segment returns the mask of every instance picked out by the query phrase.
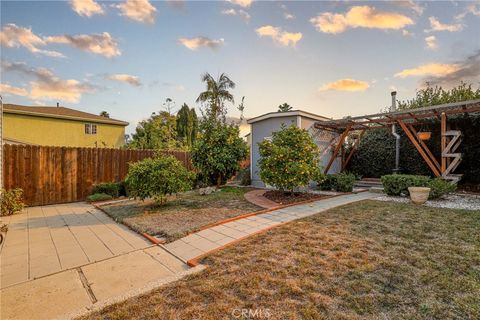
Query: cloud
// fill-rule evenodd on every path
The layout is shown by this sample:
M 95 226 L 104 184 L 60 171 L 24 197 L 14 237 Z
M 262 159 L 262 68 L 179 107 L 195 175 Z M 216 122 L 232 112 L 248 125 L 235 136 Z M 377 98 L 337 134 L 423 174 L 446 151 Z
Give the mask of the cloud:
M 440 85 L 448 87 L 452 87 L 457 85 L 461 82 L 470 83 L 480 83 L 480 50 L 478 50 L 473 54 L 460 61 L 458 61 L 453 65 L 457 66 L 450 72 L 445 73 L 426 77 L 421 80 L 425 83 L 427 82 L 433 85 Z
M 184 86 L 180 84 L 176 84 L 167 82 L 163 82 L 162 85 L 163 86 L 173 89 L 180 92 L 185 91 L 185 87 Z
M 402 31 L 402 35 L 405 36 L 413 36 L 414 34 L 414 33 L 404 29 Z
M 295 16 L 294 15 L 287 12 L 284 13 L 284 17 L 286 20 L 290 20 L 295 19 Z
M 31 28 L 26 28 L 17 26 L 14 24 L 5 24 L 0 33 L 0 44 L 5 47 L 14 48 L 23 47 L 27 49 L 32 53 L 45 55 L 51 57 L 64 57 L 64 55 L 60 53 L 55 51 L 50 51 L 44 50 L 37 48 L 40 46 L 45 46 L 46 42 L 41 38 L 32 32 Z
M 261 37 L 270 37 L 278 44 L 285 47 L 289 46 L 294 47 L 298 41 L 302 39 L 303 34 L 299 32 L 297 33 L 293 33 L 284 31 L 279 27 L 275 27 L 270 25 L 266 25 L 256 29 L 256 33 Z
M 84 35 L 78 35 L 74 36 L 68 35 L 57 36 L 53 36 L 45 38 L 46 42 L 50 43 L 65 44 L 70 45 L 74 47 L 83 51 L 89 52 L 102 55 L 108 58 L 110 58 L 121 55 L 121 52 L 116 41 L 111 36 L 108 32 L 103 32 L 102 34 Z
M 185 1 L 183 0 L 166 0 L 167 5 L 168 5 L 173 8 L 178 10 L 182 10 L 185 9 Z
M 341 79 L 330 83 L 328 83 L 319 88 L 319 91 L 323 92 L 326 91 L 343 91 L 352 92 L 363 91 L 368 90 L 369 86 L 368 82 L 359 80 L 349 79 Z
M 147 0 L 128 0 L 118 5 L 113 5 L 121 11 L 120 15 L 125 16 L 132 20 L 144 23 L 153 24 L 155 21 L 156 8 Z
M 127 74 L 109 74 L 111 75 L 106 75 L 105 78 L 111 80 L 116 81 L 129 83 L 130 85 L 137 86 L 141 86 L 141 83 L 138 77 L 136 76 L 131 75 Z
M 466 15 L 471 14 L 476 16 L 480 16 L 480 3 L 470 3 L 465 9 L 465 10 L 454 18 L 457 20 L 462 20 Z
M 16 72 L 36 79 L 30 82 L 30 91 L 28 95 L 31 99 L 38 100 L 59 100 L 74 103 L 78 103 L 83 93 L 89 93 L 95 91 L 95 88 L 89 84 L 83 83 L 73 79 L 63 80 L 57 77 L 51 70 L 44 68 L 31 68 L 23 63 L 2 61 L 1 67 L 4 72 Z
M 28 91 L 26 89 L 13 86 L 12 86 L 8 84 L 4 84 L 0 83 L 0 93 L 5 95 L 9 94 L 12 95 L 22 96 L 26 96 L 28 95 Z
M 317 16 L 310 19 L 311 22 L 319 32 L 332 33 L 340 33 L 345 31 L 349 28 L 364 28 L 387 29 L 392 29 L 396 30 L 404 28 L 405 26 L 414 24 L 413 20 L 407 16 L 398 13 L 382 11 L 370 6 L 352 6 L 349 11 L 344 14 L 334 13 L 328 12 L 322 13 Z
M 394 1 L 393 3 L 401 7 L 408 8 L 415 12 L 418 16 L 422 15 L 425 9 L 425 7 L 420 5 L 419 2 L 411 0 L 402 0 L 400 1 Z
M 253 2 L 253 0 L 227 0 L 230 2 L 237 5 L 244 7 L 249 7 Z
M 438 49 L 438 45 L 436 37 L 432 35 L 425 38 L 426 45 L 428 49 L 434 50 Z
M 222 14 L 227 15 L 233 16 L 237 16 L 241 17 L 244 21 L 248 22 L 249 21 L 251 17 L 249 13 L 242 9 L 238 9 L 238 10 L 231 8 L 232 9 L 227 9 L 222 11 Z
M 202 47 L 207 47 L 211 49 L 217 49 L 221 47 L 224 43 L 224 39 L 222 38 L 217 40 L 215 39 L 211 39 L 207 37 L 204 37 L 200 36 L 202 37 L 184 38 L 180 38 L 178 39 L 179 43 L 183 45 L 187 48 L 194 51 Z
M 405 69 L 395 74 L 395 77 L 399 77 L 404 78 L 414 76 L 444 76 L 454 72 L 458 70 L 459 66 L 456 64 L 449 64 L 433 63 L 426 64 L 413 68 L 409 69 Z
M 440 22 L 437 18 L 432 16 L 433 17 L 429 17 L 429 18 L 431 29 L 426 29 L 425 32 L 444 31 L 453 32 L 457 32 L 462 30 L 464 25 L 460 24 L 444 24 Z
M 72 8 L 75 12 L 81 16 L 91 17 L 92 16 L 96 14 L 103 14 L 105 13 L 101 5 L 96 2 L 97 1 L 91 0 L 71 0 L 70 3 Z

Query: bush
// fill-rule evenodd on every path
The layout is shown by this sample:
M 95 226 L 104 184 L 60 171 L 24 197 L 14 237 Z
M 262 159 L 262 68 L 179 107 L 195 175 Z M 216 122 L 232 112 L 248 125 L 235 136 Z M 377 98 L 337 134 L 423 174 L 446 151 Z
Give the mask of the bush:
M 436 179 L 432 179 L 428 185 L 431 189 L 429 196 L 429 199 L 437 199 L 442 197 L 447 194 L 454 192 L 455 192 L 457 187 L 456 184 L 449 182 L 441 178 L 434 178 Z
M 224 183 L 236 173 L 240 169 L 239 162 L 247 157 L 248 150 L 247 145 L 239 136 L 239 126 L 226 124 L 219 121 L 210 119 L 201 123 L 201 135 L 196 141 L 192 149 L 192 165 L 200 172 L 203 181 L 219 186 Z
M 278 132 L 274 132 L 271 141 L 265 140 L 259 143 L 259 150 L 260 158 L 259 162 L 260 176 L 263 182 L 267 184 L 272 185 L 281 190 L 293 192 L 295 188 L 306 186 L 310 181 L 323 179 L 323 174 L 321 173 L 319 159 L 319 151 L 311 136 L 306 130 L 298 128 L 294 126 L 287 127 L 283 126 Z
M 106 183 L 101 183 L 94 186 L 92 193 L 93 194 L 105 194 L 109 195 L 114 198 L 120 197 L 119 196 L 120 187 L 119 183 L 111 182 L 104 182 Z
M 247 186 L 251 185 L 251 178 L 250 171 L 250 167 L 248 167 L 240 170 L 238 176 L 239 174 L 240 184 L 243 186 Z
M 128 174 L 125 180 L 130 196 L 143 200 L 150 197 L 154 199 L 157 203 L 163 204 L 166 200 L 165 196 L 171 194 L 189 190 L 192 186 L 192 181 L 195 175 L 190 172 L 173 156 L 162 156 L 154 158 L 148 158 L 130 165 Z
M 95 193 L 93 194 L 88 196 L 86 200 L 88 202 L 94 202 L 112 200 L 113 198 L 110 194 L 102 193 Z
M 1 211 L 2 216 L 12 215 L 22 210 L 25 206 L 23 199 L 23 189 L 18 188 L 7 191 L 2 188 Z
M 121 182 L 117 182 L 119 192 L 119 196 L 123 196 L 127 197 L 128 196 L 128 192 L 127 187 L 125 181 L 119 181 Z
M 354 183 L 356 179 L 355 175 L 350 173 L 341 173 L 337 174 L 331 174 L 326 176 L 323 182 L 320 182 L 319 185 L 322 190 L 333 190 L 339 192 L 352 192 Z
M 390 175 L 385 175 L 381 177 L 381 180 L 384 188 L 384 192 L 388 195 L 395 196 L 408 195 L 408 187 L 428 187 L 431 180 L 431 178 L 427 176 L 413 175 L 395 174 Z

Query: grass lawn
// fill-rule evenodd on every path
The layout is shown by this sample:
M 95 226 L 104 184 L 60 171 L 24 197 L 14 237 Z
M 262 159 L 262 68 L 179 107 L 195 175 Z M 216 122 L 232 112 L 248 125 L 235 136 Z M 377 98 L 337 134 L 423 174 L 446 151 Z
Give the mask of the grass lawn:
M 162 206 L 155 206 L 150 200 L 145 202 L 132 200 L 115 204 L 102 206 L 102 208 L 105 212 L 116 220 L 122 222 L 138 232 L 146 232 L 152 235 L 157 235 L 165 237 L 169 242 L 184 236 L 188 233 L 196 230 L 205 225 L 254 211 L 263 209 L 245 200 L 244 194 L 252 189 L 248 188 L 230 187 L 224 187 L 218 192 L 208 195 L 201 196 L 196 192 L 191 192 L 179 195 Z
M 389 203 L 370 200 L 339 207 L 308 218 L 290 223 L 257 235 L 206 258 L 203 263 L 210 265 L 206 270 L 139 297 L 108 307 L 88 317 L 95 319 L 232 319 L 234 310 L 245 308 L 271 315 L 270 319 L 480 319 L 480 211 L 467 211 L 421 207 L 408 204 Z

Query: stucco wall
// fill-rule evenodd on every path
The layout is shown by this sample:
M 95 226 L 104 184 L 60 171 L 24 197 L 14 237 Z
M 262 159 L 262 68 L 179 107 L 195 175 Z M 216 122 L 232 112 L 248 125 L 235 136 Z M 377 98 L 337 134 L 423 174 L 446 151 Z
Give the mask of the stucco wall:
M 25 142 L 37 145 L 79 147 L 101 147 L 118 148 L 124 145 L 124 126 L 118 125 L 97 123 L 93 122 L 30 116 L 16 114 L 4 113 L 4 139 L 11 139 L 17 141 Z M 93 123 L 97 125 L 97 135 L 85 134 L 85 123 Z
M 282 124 L 289 125 L 300 125 L 301 128 L 309 130 L 316 120 L 303 117 L 291 116 L 290 117 L 272 118 L 257 122 L 251 124 L 252 139 L 251 152 L 251 171 L 252 185 L 256 187 L 265 187 L 265 184 L 261 180 L 259 176 L 258 161 L 259 160 L 258 143 L 264 140 L 265 137 L 270 137 L 274 131 L 278 131 Z M 330 139 L 334 137 L 334 134 L 323 132 L 321 134 L 313 138 L 319 147 L 322 155 L 321 160 L 323 169 L 325 168 L 329 160 L 333 150 L 326 150 L 330 144 Z M 341 159 L 337 158 L 332 165 L 328 173 L 336 173 L 340 172 L 341 164 Z

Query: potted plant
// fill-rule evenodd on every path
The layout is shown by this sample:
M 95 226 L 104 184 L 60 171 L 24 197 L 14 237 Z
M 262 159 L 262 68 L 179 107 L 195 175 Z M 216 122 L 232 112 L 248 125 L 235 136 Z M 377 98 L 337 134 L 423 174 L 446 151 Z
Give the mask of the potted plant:
M 411 199 L 414 204 L 421 205 L 425 203 L 428 199 L 431 189 L 427 187 L 408 187 L 409 194 Z

